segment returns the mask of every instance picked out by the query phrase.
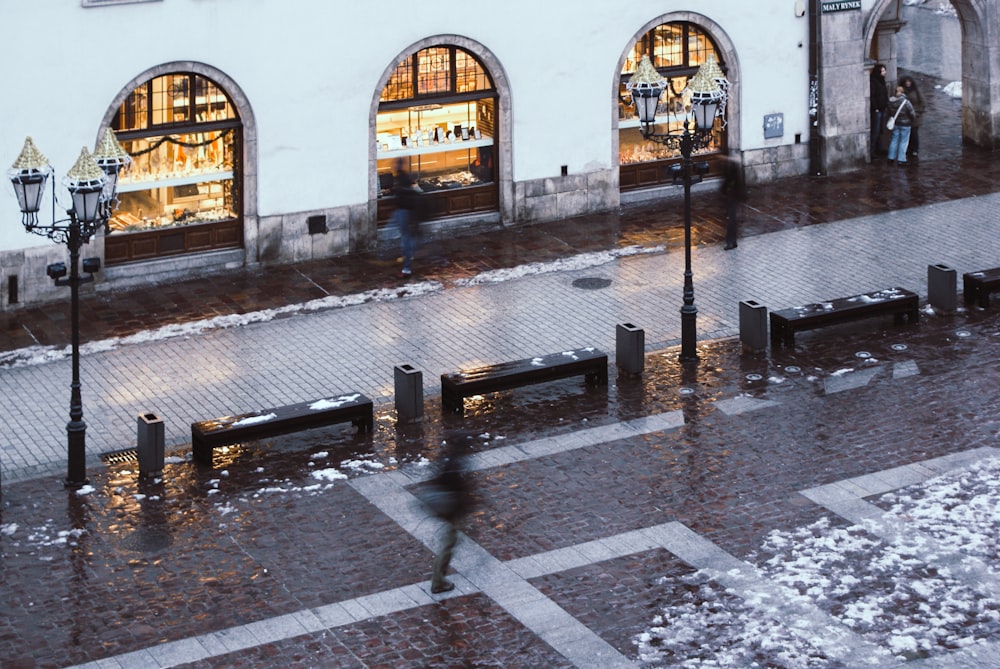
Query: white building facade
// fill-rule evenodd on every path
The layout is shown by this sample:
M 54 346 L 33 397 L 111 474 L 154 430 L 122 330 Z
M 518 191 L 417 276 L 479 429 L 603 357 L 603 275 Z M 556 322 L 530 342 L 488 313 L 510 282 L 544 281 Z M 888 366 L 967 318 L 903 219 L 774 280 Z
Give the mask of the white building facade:
M 91 148 L 106 127 L 112 127 L 135 162 L 119 183 L 120 205 L 108 231 L 96 235 L 82 255 L 102 258 L 103 267 L 90 290 L 112 290 L 229 269 L 341 256 L 376 248 L 393 207 L 393 170 L 400 160 L 428 197 L 428 235 L 545 221 L 616 208 L 623 202 L 670 196 L 670 168 L 680 156 L 643 140 L 625 86 L 643 54 L 679 89 L 711 55 L 730 81 L 725 119 L 718 119 L 710 146 L 698 153 L 714 176 L 727 152 L 741 156 L 749 183 L 856 169 L 868 160 L 868 72 L 875 61 L 893 64 L 902 0 L 714 0 L 641 3 L 512 0 L 487 10 L 431 0 L 420 3 L 354 3 L 313 0 L 47 0 L 0 5 L 0 49 L 7 64 L 0 75 L 6 94 L 0 101 L 0 157 L 10 166 L 29 134 L 60 176 L 72 165 L 83 144 Z M 1000 18 L 995 0 L 953 0 L 962 25 L 963 139 L 989 148 L 1000 145 Z M 64 296 L 45 274 L 47 264 L 65 259 L 65 248 L 25 232 L 11 186 L 0 188 L 0 307 L 5 309 Z M 664 121 L 675 124 L 683 106 L 664 99 Z M 57 184 L 56 218 L 69 198 Z

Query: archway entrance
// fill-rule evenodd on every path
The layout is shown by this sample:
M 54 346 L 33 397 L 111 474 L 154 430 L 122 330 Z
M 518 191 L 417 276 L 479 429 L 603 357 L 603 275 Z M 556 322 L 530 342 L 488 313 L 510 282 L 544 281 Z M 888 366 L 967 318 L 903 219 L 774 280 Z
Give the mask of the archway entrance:
M 1000 74 L 994 70 L 996 61 L 995 55 L 997 35 L 992 34 L 999 26 L 987 22 L 993 13 L 983 0 L 951 0 L 950 6 L 955 14 L 944 17 L 957 25 L 959 37 L 959 69 L 961 85 L 960 114 L 961 121 L 960 142 L 992 149 L 1000 147 L 1000 102 L 994 99 L 992 82 Z M 919 6 L 904 6 L 897 0 L 879 0 L 869 16 L 865 31 L 866 54 L 870 63 L 881 58 L 887 65 L 887 79 L 894 82 L 899 72 L 905 68 L 918 72 L 926 67 L 922 60 L 900 48 L 900 34 L 908 30 L 917 30 L 917 22 L 931 17 L 918 14 L 929 10 Z M 942 28 L 940 46 L 927 36 L 930 42 L 917 45 L 914 50 L 933 53 L 956 47 L 943 44 L 948 32 Z M 941 80 L 955 76 L 955 70 L 941 70 Z M 954 68 L 954 58 L 941 59 L 939 54 L 938 59 L 943 65 Z
M 908 94 L 923 112 L 910 137 L 910 158 L 955 159 L 962 154 L 962 33 L 956 10 L 949 5 L 933 6 L 923 5 L 890 6 L 881 17 L 868 55 L 871 62 L 886 66 L 886 84 L 891 92 L 895 84 L 908 78 L 913 81 L 917 94 Z

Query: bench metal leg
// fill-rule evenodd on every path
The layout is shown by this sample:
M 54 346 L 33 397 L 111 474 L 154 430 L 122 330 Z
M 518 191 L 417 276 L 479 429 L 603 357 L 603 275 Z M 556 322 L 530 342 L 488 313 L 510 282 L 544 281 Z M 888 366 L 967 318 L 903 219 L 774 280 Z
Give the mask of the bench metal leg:
M 606 366 L 603 366 L 585 374 L 585 380 L 588 385 L 595 385 L 604 386 L 608 385 L 608 371 Z
M 464 396 L 448 392 L 442 392 L 442 407 L 445 411 L 449 411 L 455 413 L 464 413 Z
M 206 464 L 211 465 L 213 461 L 213 457 L 214 447 L 205 444 L 198 440 L 193 440 L 192 445 L 192 453 L 194 460 Z

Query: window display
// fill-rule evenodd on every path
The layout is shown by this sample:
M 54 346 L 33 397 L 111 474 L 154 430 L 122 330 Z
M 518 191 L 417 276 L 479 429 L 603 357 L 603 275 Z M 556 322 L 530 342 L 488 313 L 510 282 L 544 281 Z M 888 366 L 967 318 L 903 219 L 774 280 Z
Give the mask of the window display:
M 202 76 L 190 73 L 174 73 L 153 78 L 134 90 L 119 107 L 113 124 L 123 147 L 133 159 L 132 169 L 120 178 L 118 189 L 119 206 L 109 224 L 105 244 L 106 263 L 110 264 L 184 253 L 242 246 L 242 227 L 239 197 L 241 141 L 241 125 L 231 101 L 215 83 Z
M 109 225 L 112 231 L 129 232 L 218 221 L 237 217 L 233 199 L 233 130 L 153 137 L 122 141 L 123 148 L 133 157 L 133 168 L 119 181 L 119 207 Z
M 401 160 L 418 188 L 428 196 L 423 201 L 428 219 L 494 210 L 498 207 L 496 152 L 498 105 L 493 83 L 487 71 L 474 55 L 456 46 L 441 45 L 422 49 L 408 56 L 398 63 L 381 94 L 374 135 L 378 191 L 378 221 L 386 222 L 395 206 L 392 190 L 397 160 Z
M 443 105 L 424 105 L 378 114 L 376 135 L 380 197 L 391 194 L 393 175 L 396 161 L 402 158 L 407 169 L 419 188 L 424 192 L 473 186 L 492 182 L 494 178 L 492 124 L 494 100 L 489 99 Z

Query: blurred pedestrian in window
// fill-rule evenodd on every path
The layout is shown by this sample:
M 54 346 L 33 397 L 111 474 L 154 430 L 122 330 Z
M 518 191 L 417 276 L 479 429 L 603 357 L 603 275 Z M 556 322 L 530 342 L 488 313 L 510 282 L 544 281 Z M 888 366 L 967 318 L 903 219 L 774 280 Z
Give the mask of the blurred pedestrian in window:
M 400 158 L 396 162 L 393 183 L 393 191 L 396 201 L 396 208 L 390 219 L 390 225 L 399 232 L 400 240 L 400 247 L 402 258 L 401 276 L 405 278 L 412 274 L 412 263 L 416 248 L 419 229 L 419 218 L 420 204 L 416 187 L 406 168 L 404 159 Z
M 911 76 L 905 76 L 899 81 L 902 85 L 908 101 L 912 104 L 915 111 L 915 118 L 911 128 L 910 137 L 907 152 L 908 158 L 914 158 L 918 157 L 919 145 L 919 129 L 921 125 L 923 117 L 926 111 L 926 102 L 915 81 Z
M 889 107 L 887 112 L 888 120 L 893 126 L 888 155 L 889 163 L 895 162 L 901 166 L 907 163 L 906 154 L 915 113 L 913 106 L 907 99 L 902 85 L 896 85 L 895 95 L 889 97 Z
M 871 145 L 870 149 L 872 158 L 885 154 L 882 142 L 882 135 L 887 119 L 885 115 L 889 102 L 889 94 L 885 78 L 886 70 L 885 66 L 880 63 L 876 63 L 870 72 L 870 141 Z

